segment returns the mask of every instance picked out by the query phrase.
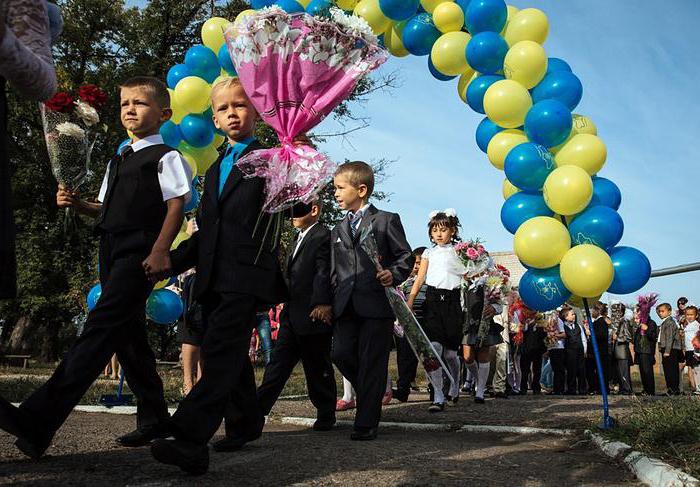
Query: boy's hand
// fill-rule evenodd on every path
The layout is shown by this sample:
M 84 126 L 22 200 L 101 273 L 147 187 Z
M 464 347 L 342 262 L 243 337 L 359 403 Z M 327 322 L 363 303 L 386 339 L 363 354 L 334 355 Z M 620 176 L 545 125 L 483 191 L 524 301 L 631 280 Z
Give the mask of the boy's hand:
M 310 314 L 310 319 L 315 320 L 322 321 L 328 325 L 332 324 L 332 318 L 333 320 L 332 311 L 332 305 L 316 305 Z
M 142 265 L 149 280 L 155 283 L 163 279 L 169 275 L 172 269 L 172 266 L 169 251 L 153 250 L 152 251 L 149 256 L 143 261 Z
M 414 301 L 415 299 L 413 295 L 410 295 L 407 300 L 407 305 L 410 310 L 413 311 Z
M 58 189 L 56 195 L 56 200 L 58 208 L 71 208 L 77 205 L 79 201 L 78 196 L 78 192 L 69 190 L 63 185 L 59 184 Z
M 311 147 L 315 149 L 316 147 L 314 143 L 313 143 L 305 133 L 302 133 L 293 138 L 293 143 L 295 147 L 298 147 L 304 145 Z
M 393 276 L 389 270 L 385 269 L 383 270 L 378 272 L 376 276 L 377 279 L 383 287 L 391 287 L 393 284 Z

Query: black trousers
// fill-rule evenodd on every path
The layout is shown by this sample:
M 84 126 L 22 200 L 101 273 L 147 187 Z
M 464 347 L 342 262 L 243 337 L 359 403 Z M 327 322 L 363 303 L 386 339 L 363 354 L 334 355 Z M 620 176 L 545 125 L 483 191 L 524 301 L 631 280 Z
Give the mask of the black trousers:
M 355 389 L 357 397 L 357 409 L 355 419 L 355 428 L 360 429 L 374 428 L 378 426 L 381 414 L 381 401 L 386 389 L 387 371 L 392 333 L 393 319 L 389 318 L 375 319 L 359 317 L 352 309 L 352 304 L 338 320 L 334 328 L 333 339 L 332 360 L 345 378 L 349 380 Z
M 565 349 L 551 349 L 548 351 L 553 372 L 553 393 L 558 394 L 562 394 L 565 392 L 566 378 L 566 372 Z
M 582 394 L 587 392 L 585 366 L 585 359 L 583 349 L 575 349 L 569 348 L 565 350 L 567 381 L 567 394 Z
M 586 356 L 586 374 L 589 393 L 593 391 L 600 393 L 602 392 L 599 381 L 595 357 L 591 356 Z M 606 392 L 609 392 L 609 366 L 610 360 L 608 354 L 600 355 L 602 365 L 602 368 Z
M 528 389 L 528 379 L 530 376 L 530 372 L 532 372 L 531 378 L 530 389 L 534 392 L 539 393 L 541 389 L 540 381 L 542 364 L 542 352 L 538 350 L 533 351 L 523 351 L 520 356 L 521 378 L 520 393 L 526 393 Z
M 635 359 L 639 369 L 644 392 L 650 395 L 655 395 L 655 382 L 653 366 L 654 364 L 654 355 L 649 353 L 636 353 Z
M 680 352 L 676 350 L 671 350 L 669 357 L 663 356 L 662 359 L 662 365 L 667 388 L 667 393 L 671 394 L 675 394 L 679 393 L 680 380 L 680 376 L 678 355 Z
M 141 263 L 150 251 L 152 241 L 144 236 L 144 232 L 132 232 L 128 234 L 102 236 L 100 247 L 100 265 L 102 294 L 94 309 L 88 314 L 87 322 L 83 331 L 48 381 L 19 406 L 36 419 L 38 429 L 50 439 L 104 368 L 113 354 L 117 354 L 129 386 L 136 396 L 138 401 L 137 423 L 139 430 L 167 420 L 168 414 L 163 394 L 163 386 L 155 366 L 155 357 L 148 343 L 145 327 L 144 307 L 153 286 L 146 278 Z
M 330 356 L 332 335 L 328 333 L 323 334 L 301 335 L 296 334 L 288 324 L 282 324 L 278 334 L 277 341 L 270 362 L 265 368 L 263 380 L 257 391 L 259 404 L 263 414 L 268 414 L 279 397 L 295 366 L 301 360 L 306 379 L 309 398 L 317 410 L 317 418 L 325 420 L 333 420 L 335 416 L 335 409 L 337 393 L 333 367 Z
M 396 355 L 398 372 L 397 386 L 397 390 L 409 392 L 411 385 L 415 380 L 417 374 L 418 360 L 409 343 L 405 337 L 400 338 L 395 337 L 397 356 Z
M 225 415 L 227 419 L 226 435 L 240 433 L 239 425 L 243 422 L 243 428 L 254 428 L 257 422 L 239 421 L 239 417 L 260 419 L 262 415 L 257 399 L 255 378 L 248 352 L 252 330 L 256 323 L 256 298 L 246 294 L 210 292 L 202 301 L 202 309 L 205 326 L 201 349 L 202 377 L 180 404 L 171 421 L 175 438 L 199 444 L 206 444 L 218 429 Z

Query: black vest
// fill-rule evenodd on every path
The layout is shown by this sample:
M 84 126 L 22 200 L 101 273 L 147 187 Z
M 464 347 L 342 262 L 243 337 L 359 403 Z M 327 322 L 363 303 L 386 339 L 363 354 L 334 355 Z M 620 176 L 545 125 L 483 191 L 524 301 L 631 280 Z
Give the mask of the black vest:
M 564 329 L 566 334 L 566 338 L 565 345 L 567 349 L 578 349 L 582 351 L 584 350 L 581 334 L 581 328 L 579 324 L 575 322 L 573 329 L 566 324 L 564 325 Z
M 102 206 L 102 211 L 97 223 L 97 228 L 103 232 L 116 233 L 138 230 L 160 232 L 167 213 L 167 203 L 163 201 L 163 197 L 158 177 L 160 166 L 160 159 L 173 149 L 165 144 L 156 144 L 131 153 L 123 161 L 120 155 L 111 159 L 109 165 L 109 175 L 107 191 Z

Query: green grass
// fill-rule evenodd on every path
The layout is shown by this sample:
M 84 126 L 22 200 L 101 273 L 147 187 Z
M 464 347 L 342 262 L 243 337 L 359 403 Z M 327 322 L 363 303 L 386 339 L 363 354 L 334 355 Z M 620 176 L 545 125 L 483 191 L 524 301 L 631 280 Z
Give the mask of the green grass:
M 700 401 L 698 397 L 680 396 L 652 402 L 638 401 L 627 414 L 617 417 L 616 428 L 604 433 L 607 437 L 627 443 L 635 449 L 653 457 L 659 458 L 696 477 L 700 477 Z

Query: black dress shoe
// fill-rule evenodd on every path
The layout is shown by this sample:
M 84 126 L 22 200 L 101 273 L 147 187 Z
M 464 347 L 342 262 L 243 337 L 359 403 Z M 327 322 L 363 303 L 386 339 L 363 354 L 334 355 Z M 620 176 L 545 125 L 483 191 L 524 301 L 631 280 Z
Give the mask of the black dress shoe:
M 216 452 L 231 452 L 240 450 L 245 444 L 256 440 L 261 437 L 265 422 L 264 416 L 255 427 L 247 431 L 235 434 L 236 435 L 226 437 L 213 443 L 212 446 Z
M 368 441 L 375 440 L 377 436 L 377 428 L 372 428 L 366 429 L 355 429 L 350 437 L 352 441 Z
M 140 430 L 135 430 L 125 435 L 116 438 L 116 442 L 121 445 L 127 447 L 140 447 L 149 444 L 152 440 L 160 438 L 166 438 L 171 435 L 169 429 L 164 425 L 156 425 Z
M 201 475 L 207 472 L 209 464 L 209 454 L 207 446 L 176 439 L 171 440 L 161 439 L 156 439 L 151 445 L 151 452 L 153 457 L 161 463 L 178 466 L 182 470 L 187 473 L 194 475 Z
M 483 404 L 485 403 L 485 399 L 477 396 L 475 396 L 474 399 L 474 403 L 479 404 Z
M 495 394 L 495 398 L 506 399 L 508 399 L 508 395 L 504 392 L 496 392 Z
M 410 389 L 392 389 L 392 397 L 403 403 L 407 402 L 410 393 Z
M 317 419 L 313 425 L 312 429 L 315 431 L 328 431 L 332 430 L 336 423 L 336 418 L 330 419 Z
M 50 445 L 51 441 L 52 435 L 47 436 L 39 434 L 32 426 L 32 418 L 26 413 L 0 397 L 0 428 L 10 434 L 16 437 L 15 446 L 25 455 L 33 459 L 39 459 Z

